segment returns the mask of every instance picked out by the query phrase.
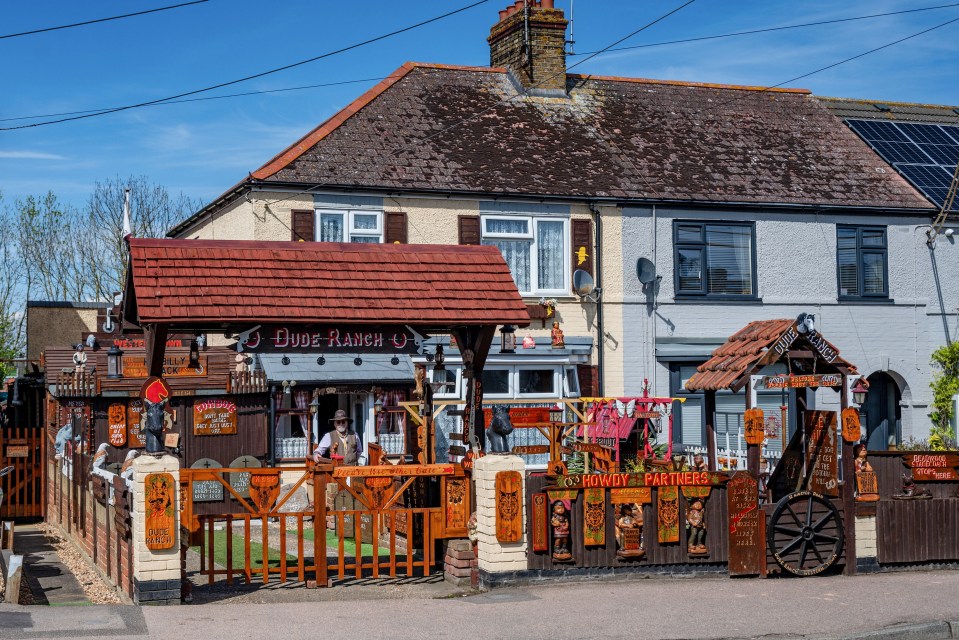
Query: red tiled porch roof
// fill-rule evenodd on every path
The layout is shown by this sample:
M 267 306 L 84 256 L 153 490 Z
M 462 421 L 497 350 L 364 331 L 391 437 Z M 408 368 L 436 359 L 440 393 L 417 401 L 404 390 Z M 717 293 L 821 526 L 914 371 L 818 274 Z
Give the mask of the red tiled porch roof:
M 690 377 L 685 386 L 689 391 L 730 389 L 737 390 L 741 388 L 743 377 L 751 374 L 753 369 L 767 354 L 769 349 L 796 321 L 791 319 L 778 319 L 752 322 L 729 338 L 726 343 L 714 350 L 711 358 L 697 368 L 697 373 Z M 855 367 L 838 356 L 831 366 L 848 369 L 852 373 L 856 372 Z M 827 344 L 838 353 L 834 346 L 827 342 Z
M 135 309 L 136 318 L 127 318 L 137 323 L 226 324 L 283 322 L 288 323 L 405 324 L 432 326 L 529 324 L 529 315 L 498 248 L 490 246 L 468 246 L 142 239 L 130 239 L 130 268 L 127 285 L 128 309 Z

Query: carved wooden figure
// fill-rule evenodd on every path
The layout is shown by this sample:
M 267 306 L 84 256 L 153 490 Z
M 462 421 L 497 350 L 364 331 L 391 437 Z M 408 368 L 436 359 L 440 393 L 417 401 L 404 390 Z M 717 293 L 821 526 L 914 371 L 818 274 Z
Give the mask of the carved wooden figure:
M 861 502 L 873 502 L 879 500 L 878 485 L 877 477 L 867 458 L 867 450 L 865 445 L 860 444 L 855 447 L 855 455 L 854 466 L 857 492 L 856 501 Z
M 642 536 L 644 520 L 643 516 L 642 505 L 637 503 L 620 505 L 620 511 L 615 523 L 618 550 L 617 557 L 638 559 L 645 555 L 645 551 Z
M 686 520 L 688 532 L 688 543 L 687 550 L 690 556 L 704 556 L 709 554 L 708 549 L 705 544 L 706 536 L 705 505 L 704 499 L 697 497 L 693 497 L 687 509 Z
M 552 558 L 554 562 L 572 562 L 573 558 L 570 549 L 570 521 L 568 512 L 563 501 L 559 500 L 553 504 L 552 515 L 550 523 L 553 531 L 553 551 Z

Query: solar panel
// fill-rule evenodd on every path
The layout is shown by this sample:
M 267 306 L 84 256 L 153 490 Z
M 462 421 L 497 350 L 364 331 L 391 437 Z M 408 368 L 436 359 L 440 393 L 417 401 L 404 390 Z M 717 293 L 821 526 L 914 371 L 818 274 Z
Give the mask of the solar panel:
M 959 156 L 959 126 L 887 121 L 861 120 L 847 120 L 847 124 L 883 158 L 932 201 L 941 207 L 945 200 Z

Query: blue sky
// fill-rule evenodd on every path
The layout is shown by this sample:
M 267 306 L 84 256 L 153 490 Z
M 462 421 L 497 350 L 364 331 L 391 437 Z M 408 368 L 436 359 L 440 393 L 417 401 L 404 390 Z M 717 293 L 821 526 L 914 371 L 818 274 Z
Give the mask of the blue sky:
M 424 20 L 470 3 L 466 0 L 327 2 L 300 0 L 268 3 L 245 0 L 211 0 L 205 3 L 106 23 L 0 40 L 0 57 L 3 61 L 0 128 L 47 120 L 11 118 L 118 106 L 157 99 L 223 82 L 309 58 Z M 7 204 L 20 197 L 54 191 L 62 200 L 82 207 L 96 181 L 135 174 L 207 203 L 376 83 L 369 81 L 337 86 L 143 108 L 78 121 L 0 133 L 0 190 Z M 617 51 L 595 57 L 573 70 L 592 74 L 770 86 L 958 17 L 959 6 L 916 13 L 724 39 Z M 488 65 L 487 34 L 507 0 L 493 0 L 450 18 L 341 55 L 209 93 L 204 96 L 381 78 L 408 60 L 470 65 Z M 959 26 L 956 22 L 885 50 L 788 85 L 808 88 L 820 95 L 959 105 Z M 623 44 L 633 45 L 948 4 L 948 0 L 801 1 L 699 0 Z M 595 52 L 683 3 L 679 0 L 575 0 L 575 52 Z M 0 11 L 0 36 L 176 4 L 177 0 L 84 2 L 37 0 L 4 4 Z M 569 0 L 557 0 L 556 5 L 569 13 Z

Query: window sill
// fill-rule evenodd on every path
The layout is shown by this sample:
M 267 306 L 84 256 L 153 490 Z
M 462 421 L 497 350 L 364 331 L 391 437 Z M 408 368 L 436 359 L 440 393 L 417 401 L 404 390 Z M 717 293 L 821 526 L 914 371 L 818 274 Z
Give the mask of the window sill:
M 840 303 L 863 304 L 868 305 L 895 305 L 896 303 L 894 299 L 887 297 L 884 298 L 880 297 L 861 297 L 839 296 L 837 300 Z
M 673 299 L 673 303 L 682 304 L 763 304 L 762 297 L 750 296 L 695 296 L 675 295 Z

